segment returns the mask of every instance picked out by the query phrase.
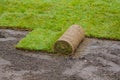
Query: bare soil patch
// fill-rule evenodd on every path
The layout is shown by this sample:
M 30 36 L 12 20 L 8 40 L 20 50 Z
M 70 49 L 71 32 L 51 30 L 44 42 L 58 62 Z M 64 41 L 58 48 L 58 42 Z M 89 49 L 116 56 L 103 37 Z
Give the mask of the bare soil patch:
M 104 40 L 94 39 L 86 38 L 78 48 L 76 52 L 73 56 L 60 56 L 53 54 L 44 53 L 40 52 L 35 52 L 23 51 L 15 49 L 15 46 L 19 40 L 23 38 L 28 32 L 26 31 L 19 31 L 4 29 L 0 29 L 0 80 L 120 80 L 120 41 L 116 41 Z

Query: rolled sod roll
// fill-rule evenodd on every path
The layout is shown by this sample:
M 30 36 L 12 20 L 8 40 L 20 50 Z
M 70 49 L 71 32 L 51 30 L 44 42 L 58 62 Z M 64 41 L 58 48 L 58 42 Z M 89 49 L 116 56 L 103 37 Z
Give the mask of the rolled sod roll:
M 72 25 L 71 27 L 67 29 L 63 35 L 55 42 L 54 47 L 54 51 L 55 53 L 66 54 L 64 55 L 69 54 L 70 54 L 74 53 L 76 49 L 80 43 L 84 38 L 85 37 L 85 33 L 83 29 L 83 28 L 78 25 Z

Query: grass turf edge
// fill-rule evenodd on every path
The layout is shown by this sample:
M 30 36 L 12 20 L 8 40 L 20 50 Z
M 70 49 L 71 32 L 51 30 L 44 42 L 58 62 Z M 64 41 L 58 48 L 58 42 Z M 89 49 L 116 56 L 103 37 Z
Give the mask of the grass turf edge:
M 36 29 L 34 30 L 27 35 L 26 37 L 19 41 L 19 42 L 16 46 L 17 49 L 22 49 L 33 50 L 42 51 L 53 52 L 53 46 L 55 42 L 56 40 L 57 42 L 57 39 L 63 34 L 61 32 L 57 31 L 56 32 L 54 31 L 42 29 Z

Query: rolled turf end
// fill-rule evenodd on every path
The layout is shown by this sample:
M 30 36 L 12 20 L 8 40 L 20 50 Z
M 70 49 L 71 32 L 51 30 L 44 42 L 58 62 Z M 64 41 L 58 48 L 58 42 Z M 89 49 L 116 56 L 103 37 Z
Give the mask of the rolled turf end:
M 83 29 L 83 28 L 78 25 L 72 25 L 71 27 L 67 29 L 63 35 L 55 42 L 54 47 L 54 52 L 56 53 L 65 54 L 66 55 L 74 53 L 76 49 L 80 43 L 84 38 L 85 37 L 85 33 Z
M 71 54 L 73 50 L 71 45 L 66 41 L 62 40 L 58 40 L 58 42 L 57 40 L 54 46 L 54 52 L 57 53 L 68 55 L 70 52 Z

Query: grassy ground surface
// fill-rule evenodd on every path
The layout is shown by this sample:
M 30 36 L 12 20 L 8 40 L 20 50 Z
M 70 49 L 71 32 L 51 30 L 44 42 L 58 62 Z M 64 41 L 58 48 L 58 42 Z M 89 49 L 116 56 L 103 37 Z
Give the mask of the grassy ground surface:
M 33 31 L 31 32 L 23 39 L 17 44 L 17 48 L 29 49 L 30 50 L 42 50 L 50 52 L 52 52 L 52 47 L 54 43 L 64 32 L 70 25 L 74 24 L 78 24 L 82 26 L 86 31 L 86 36 L 92 37 L 103 38 L 120 40 L 120 0 L 0 0 L 0 24 L 1 28 L 7 28 L 32 29 Z

